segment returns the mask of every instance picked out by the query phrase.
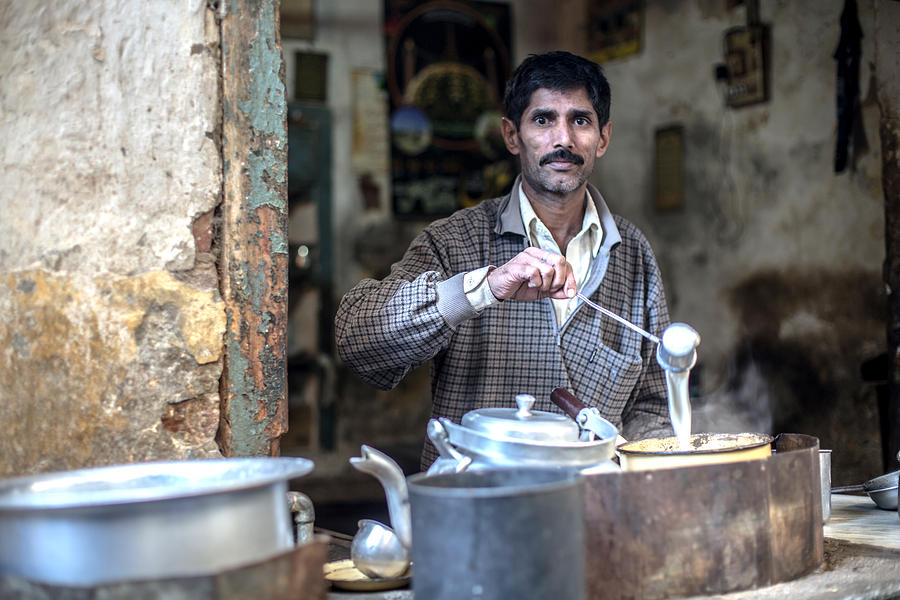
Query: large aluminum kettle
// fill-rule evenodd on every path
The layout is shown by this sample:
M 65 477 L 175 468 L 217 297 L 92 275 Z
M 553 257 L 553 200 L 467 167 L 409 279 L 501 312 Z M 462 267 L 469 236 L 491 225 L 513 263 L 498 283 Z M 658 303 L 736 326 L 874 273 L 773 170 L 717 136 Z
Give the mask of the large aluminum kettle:
M 482 408 L 465 413 L 459 425 L 446 418 L 430 419 L 426 433 L 440 455 L 427 472 L 433 474 L 502 467 L 566 467 L 594 472 L 617 470 L 616 464 L 612 462 L 618 430 L 614 425 L 600 416 L 596 409 L 591 409 L 590 428 L 581 425 L 567 415 L 532 409 L 536 398 L 527 394 L 516 395 L 516 408 Z

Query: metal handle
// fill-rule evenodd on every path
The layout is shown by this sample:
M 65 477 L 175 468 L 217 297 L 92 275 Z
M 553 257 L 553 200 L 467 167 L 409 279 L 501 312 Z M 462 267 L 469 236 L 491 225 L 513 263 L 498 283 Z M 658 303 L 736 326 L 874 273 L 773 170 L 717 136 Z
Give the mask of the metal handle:
M 438 419 L 432 419 L 428 422 L 426 431 L 428 437 L 434 445 L 442 457 L 450 459 L 456 462 L 453 471 L 459 473 L 465 471 L 473 461 L 472 457 L 462 454 L 454 447 L 450 441 L 449 434 L 443 424 Z
M 858 485 L 837 486 L 831 488 L 831 493 L 861 492 L 865 491 L 865 486 L 862 484 L 856 484 Z
M 296 534 L 296 545 L 302 545 L 312 541 L 314 534 L 314 527 L 315 513 L 313 504 L 310 498 L 306 495 L 302 493 L 294 491 L 288 491 L 287 497 L 290 510 L 294 515 L 295 528 Z
M 519 394 L 514 397 L 518 408 L 515 414 L 516 418 L 523 420 L 532 418 L 533 415 L 531 409 L 537 400 L 532 395 L 526 394 Z
M 589 306 L 640 334 L 654 343 L 659 344 L 660 340 L 658 337 L 642 329 L 636 325 L 595 303 L 579 292 L 575 294 Z

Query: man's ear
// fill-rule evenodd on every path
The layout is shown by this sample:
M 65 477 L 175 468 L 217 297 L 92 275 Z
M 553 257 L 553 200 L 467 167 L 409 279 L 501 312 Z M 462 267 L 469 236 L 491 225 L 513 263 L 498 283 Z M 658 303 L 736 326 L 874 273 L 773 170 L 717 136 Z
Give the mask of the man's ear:
M 520 151 L 519 141 L 517 128 L 510 119 L 503 117 L 501 123 L 501 132 L 506 146 L 509 152 L 514 155 L 518 155 Z
M 609 146 L 611 135 L 611 121 L 607 121 L 607 122 L 601 129 L 601 139 L 599 144 L 598 144 L 596 156 L 597 158 L 601 157 L 605 153 Z

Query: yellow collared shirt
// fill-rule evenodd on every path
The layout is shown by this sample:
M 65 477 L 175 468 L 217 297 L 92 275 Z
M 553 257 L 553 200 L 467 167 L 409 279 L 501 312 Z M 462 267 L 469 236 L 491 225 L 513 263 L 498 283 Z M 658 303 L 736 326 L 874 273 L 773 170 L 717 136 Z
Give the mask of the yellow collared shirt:
M 589 274 L 592 261 L 599 251 L 602 238 L 602 227 L 596 207 L 590 195 L 586 190 L 585 212 L 581 230 L 567 245 L 566 259 L 573 267 L 577 288 L 581 289 Z M 523 223 L 530 245 L 559 254 L 561 251 L 547 228 L 537 216 L 522 189 L 518 187 L 518 196 Z M 466 274 L 464 281 L 464 292 L 474 309 L 479 312 L 498 301 L 491 292 L 486 279 L 490 267 L 486 266 Z M 556 313 L 558 326 L 561 326 L 577 306 L 577 298 L 563 300 L 551 299 Z
M 596 207 L 589 193 L 586 190 L 584 216 L 581 230 L 568 244 L 565 255 L 566 260 L 572 265 L 576 282 L 577 289 L 581 289 L 589 275 L 592 261 L 599 251 L 602 238 L 602 227 Z M 537 216 L 520 186 L 519 191 L 519 203 L 525 229 L 530 245 L 559 254 L 562 253 L 549 230 Z M 577 306 L 578 298 L 552 300 L 558 325 L 562 325 Z

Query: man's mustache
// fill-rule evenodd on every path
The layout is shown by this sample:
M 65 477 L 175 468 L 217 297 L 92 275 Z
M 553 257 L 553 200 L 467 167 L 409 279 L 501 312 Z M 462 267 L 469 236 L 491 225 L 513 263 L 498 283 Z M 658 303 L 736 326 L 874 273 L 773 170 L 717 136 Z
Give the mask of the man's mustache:
M 565 161 L 580 165 L 584 164 L 584 158 L 571 152 L 564 148 L 560 148 L 542 157 L 539 162 L 540 167 L 550 162 L 559 161 Z

